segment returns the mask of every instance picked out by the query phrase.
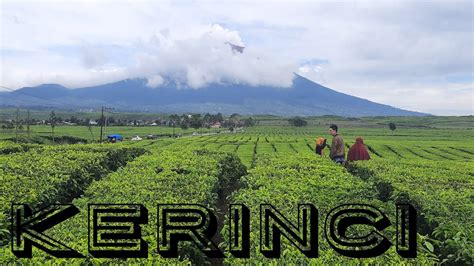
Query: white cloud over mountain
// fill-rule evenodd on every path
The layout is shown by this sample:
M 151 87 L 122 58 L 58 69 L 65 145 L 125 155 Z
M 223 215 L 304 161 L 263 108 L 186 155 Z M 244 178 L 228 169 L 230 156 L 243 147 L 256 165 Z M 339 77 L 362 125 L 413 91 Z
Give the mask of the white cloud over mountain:
M 473 82 L 473 3 L 469 1 L 337 1 L 202 1 L 198 3 L 190 1 L 15 1 L 3 0 L 1 4 L 1 82 L 3 86 L 16 88 L 56 82 L 72 88 L 102 84 L 127 78 L 147 77 L 149 86 L 157 89 L 168 78 L 196 89 L 213 82 L 233 82 L 284 87 L 291 85 L 292 72 L 296 72 L 333 89 L 371 100 L 413 110 L 438 114 L 473 114 L 474 89 Z M 226 42 L 245 47 L 244 53 L 234 53 Z

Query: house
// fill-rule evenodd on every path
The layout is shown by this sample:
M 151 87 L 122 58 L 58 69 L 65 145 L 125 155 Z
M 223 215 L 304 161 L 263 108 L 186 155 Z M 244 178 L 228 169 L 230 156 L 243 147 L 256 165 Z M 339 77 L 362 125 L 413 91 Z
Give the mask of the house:
M 212 123 L 211 128 L 221 128 L 221 123 L 219 122 L 217 122 L 213 124 Z

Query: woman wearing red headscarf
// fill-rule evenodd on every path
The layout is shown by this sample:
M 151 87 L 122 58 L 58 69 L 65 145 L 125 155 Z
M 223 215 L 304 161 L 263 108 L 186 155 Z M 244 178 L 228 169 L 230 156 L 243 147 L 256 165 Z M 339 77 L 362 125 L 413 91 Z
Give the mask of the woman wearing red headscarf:
M 360 136 L 356 138 L 356 142 L 349 150 L 347 160 L 350 161 L 365 160 L 369 160 L 370 156 L 365 145 L 364 146 L 363 140 Z

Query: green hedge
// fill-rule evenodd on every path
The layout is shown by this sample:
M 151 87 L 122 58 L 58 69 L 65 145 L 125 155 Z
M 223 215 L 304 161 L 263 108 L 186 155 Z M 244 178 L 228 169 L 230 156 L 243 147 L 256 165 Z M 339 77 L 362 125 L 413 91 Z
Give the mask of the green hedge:
M 439 161 L 435 162 L 424 160 L 402 160 L 394 161 L 383 159 L 378 159 L 364 162 L 358 162 L 349 166 L 349 170 L 374 185 L 380 197 L 392 202 L 401 202 L 406 201 L 416 206 L 419 212 L 418 229 L 420 233 L 428 237 L 428 242 L 423 243 L 426 248 L 433 250 L 443 263 L 462 264 L 470 265 L 474 264 L 474 253 L 472 248 L 474 244 L 474 162 L 459 162 Z
M 145 152 L 143 149 L 129 148 L 109 147 L 104 146 L 93 149 L 77 146 L 70 145 L 66 146 L 47 146 L 25 152 L 0 156 L 0 202 L 0 227 L 2 239 L 1 245 L 9 241 L 6 232 L 10 210 L 12 203 L 28 204 L 37 208 L 53 203 L 69 203 L 76 197 L 80 196 L 84 190 L 93 180 L 97 180 L 124 165 L 129 161 Z
M 230 202 L 244 204 L 250 208 L 251 216 L 250 249 L 250 260 L 245 259 L 229 258 L 225 259 L 225 263 L 232 264 L 246 264 L 250 262 L 263 265 L 270 264 L 278 265 L 295 264 L 314 264 L 318 265 L 351 264 L 406 264 L 417 263 L 421 264 L 434 263 L 426 252 L 420 250 L 417 260 L 401 258 L 395 251 L 395 247 L 390 248 L 384 255 L 375 258 L 365 259 L 354 259 L 342 256 L 330 248 L 324 236 L 324 222 L 328 211 L 342 204 L 355 203 L 363 203 L 375 206 L 381 210 L 389 217 L 391 222 L 395 225 L 395 205 L 383 203 L 377 199 L 377 195 L 370 185 L 359 178 L 350 174 L 342 167 L 324 158 L 307 155 L 303 155 L 296 157 L 258 155 L 255 168 L 250 170 L 248 175 L 243 180 L 246 187 L 234 193 Z M 265 257 L 259 252 L 260 238 L 260 232 L 259 205 L 270 203 L 295 224 L 297 220 L 298 204 L 305 203 L 314 204 L 319 212 L 319 258 L 308 259 L 302 253 L 289 243 L 287 239 L 282 236 L 282 253 L 280 259 L 270 259 Z M 391 226 L 384 231 L 392 242 L 394 241 L 395 227 Z M 355 227 L 353 233 L 359 232 L 360 228 Z M 224 228 L 223 234 L 228 234 L 228 228 Z
M 6 255 L 0 259 L 0 263 L 20 262 L 41 264 L 46 263 L 72 263 L 76 264 L 89 263 L 111 263 L 156 264 L 170 263 L 175 264 L 187 264 L 191 263 L 200 264 L 208 262 L 202 253 L 189 243 L 185 243 L 180 246 L 181 257 L 177 259 L 165 259 L 156 253 L 156 216 L 158 203 L 192 203 L 204 205 L 212 210 L 216 210 L 216 204 L 219 197 L 219 186 L 230 187 L 233 182 L 238 183 L 241 175 L 245 174 L 245 169 L 237 158 L 233 155 L 216 152 L 179 150 L 177 151 L 165 151 L 143 156 L 129 163 L 124 167 L 93 183 L 87 189 L 83 197 L 75 200 L 73 204 L 78 207 L 81 212 L 75 216 L 51 229 L 48 233 L 82 254 L 87 255 L 87 259 L 50 259 L 44 252 L 34 249 L 33 259 L 24 260 L 15 258 L 8 250 L 4 250 Z M 142 204 L 148 209 L 149 217 L 148 223 L 142 226 L 142 236 L 149 244 L 149 259 L 129 259 L 125 260 L 92 258 L 87 252 L 87 207 L 88 203 L 123 203 Z M 232 169 L 240 169 L 233 172 Z

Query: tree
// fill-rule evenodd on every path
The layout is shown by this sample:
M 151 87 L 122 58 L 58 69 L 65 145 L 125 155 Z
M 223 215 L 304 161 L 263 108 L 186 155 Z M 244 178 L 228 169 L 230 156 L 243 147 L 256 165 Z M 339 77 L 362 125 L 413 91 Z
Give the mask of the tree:
M 74 123 L 79 123 L 80 121 L 77 117 L 73 116 L 72 115 L 69 119 L 69 122 Z
M 395 123 L 389 123 L 389 128 L 392 132 L 392 136 L 393 135 L 393 131 L 396 130 L 396 126 Z
M 244 120 L 244 126 L 247 127 L 253 126 L 255 125 L 255 121 L 251 118 L 253 117 L 250 117 Z
M 190 126 L 190 121 L 191 115 L 183 114 L 182 114 L 180 118 L 180 125 L 183 130 L 185 130 L 189 128 Z
M 180 120 L 180 118 L 177 114 L 173 114 L 169 116 L 169 123 L 170 121 L 169 125 L 171 126 L 174 126 L 178 124 Z
M 202 127 L 202 122 L 201 115 L 199 114 L 193 114 L 190 119 L 189 123 L 190 127 L 195 128 L 193 129 L 198 129 Z
M 214 122 L 219 122 L 221 123 L 224 119 L 222 113 L 218 113 L 218 114 L 214 116 L 213 122 L 216 123 Z
M 305 126 L 307 125 L 307 121 L 300 117 L 293 117 L 295 118 L 291 118 L 288 120 L 289 124 L 294 126 L 299 127 Z
M 208 113 L 207 113 L 203 116 L 202 120 L 203 124 L 204 127 L 209 128 L 210 128 L 210 127 L 212 120 L 212 115 Z
M 240 118 L 239 114 L 235 113 L 231 115 L 229 119 L 229 126 L 233 127 L 237 127 L 240 126 Z

